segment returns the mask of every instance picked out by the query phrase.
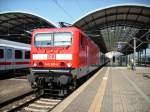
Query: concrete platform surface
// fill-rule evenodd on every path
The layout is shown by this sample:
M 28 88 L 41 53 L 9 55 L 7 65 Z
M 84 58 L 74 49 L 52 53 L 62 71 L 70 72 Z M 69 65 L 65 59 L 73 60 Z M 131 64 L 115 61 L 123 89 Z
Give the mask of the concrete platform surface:
M 104 97 L 102 105 L 101 112 L 150 112 L 150 79 L 145 77 L 144 76 L 143 74 L 150 72 L 149 70 L 150 70 L 149 68 L 143 69 L 139 68 L 138 67 L 136 71 L 128 70 L 126 68 L 122 68 L 112 67 L 110 71 L 110 76 L 108 80 L 107 86 Z
M 16 97 L 23 94 L 28 92 L 31 91 L 31 88 L 27 80 L 28 79 L 22 79 L 10 78 L 12 79 L 0 80 L 0 103 L 1 103 L 8 100 Z
M 127 70 L 127 68 L 125 67 L 104 67 L 90 83 L 85 86 L 83 90 L 81 86 L 80 88 L 76 90 L 75 95 L 74 93 L 70 96 L 67 98 L 52 110 L 52 112 L 102 112 L 150 112 L 150 78 L 144 76 L 146 75 L 143 74 L 149 74 L 150 70 L 150 68 L 139 68 L 138 67 L 136 71 Z

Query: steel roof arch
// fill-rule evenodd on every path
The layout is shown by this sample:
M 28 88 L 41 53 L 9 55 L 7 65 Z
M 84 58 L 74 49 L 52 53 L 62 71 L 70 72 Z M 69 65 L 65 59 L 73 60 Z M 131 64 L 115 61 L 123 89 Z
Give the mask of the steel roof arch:
M 99 35 L 99 39 L 98 37 L 91 37 L 99 46 L 100 48 L 105 49 L 103 52 L 107 52 L 112 50 L 115 46 L 114 44 L 119 40 L 118 38 L 122 37 L 123 33 L 127 34 L 123 37 L 127 37 L 137 35 L 135 34 L 139 32 L 140 31 L 138 30 L 147 29 L 147 31 L 145 30 L 145 34 L 148 31 L 149 33 L 150 25 L 150 5 L 140 4 L 132 4 L 127 3 L 125 4 L 121 4 L 113 5 L 97 9 L 88 13 L 87 13 L 72 23 L 72 25 L 78 27 L 82 29 L 83 31 L 93 33 L 91 34 Z M 118 40 L 116 41 L 115 34 L 117 32 L 121 31 L 120 37 L 117 37 Z M 114 28 L 115 30 L 114 36 L 113 38 L 112 35 L 110 32 L 111 28 Z M 122 32 L 122 30 L 124 26 L 128 29 L 124 32 Z M 130 29 L 134 35 L 129 35 L 128 33 Z M 144 35 L 144 33 L 139 33 L 138 37 Z M 100 41 L 103 40 L 104 40 L 105 45 L 101 45 L 99 44 L 104 43 Z M 126 41 L 129 41 L 129 39 L 127 40 L 126 38 Z M 107 37 L 107 39 L 103 38 L 106 37 Z M 108 44 L 107 41 L 110 41 Z M 97 31 L 99 32 L 101 33 L 97 33 Z M 105 32 L 105 33 L 102 32 L 106 31 Z M 106 34 L 107 32 L 108 36 Z M 134 10 L 135 8 L 135 12 Z M 137 9 L 137 13 L 136 11 Z
M 53 28 L 57 27 L 57 25 L 51 22 L 45 18 L 44 18 L 39 15 L 35 13 L 22 11 L 3 11 L 5 12 L 0 12 L 0 38 L 1 38 L 14 41 L 18 41 L 26 43 L 30 43 L 30 40 L 27 38 L 25 37 L 30 36 L 31 38 L 31 34 L 29 34 L 29 31 L 31 31 L 37 28 L 47 27 L 51 27 Z M 23 38 L 18 39 L 16 38 L 21 37 Z M 22 40 L 26 39 L 26 41 L 24 41 Z M 11 38 L 12 37 L 14 38 Z
M 73 25 L 77 22 L 86 17 L 98 11 L 105 10 L 106 9 L 118 7 L 125 6 L 134 6 L 145 7 L 150 8 L 150 5 L 143 4 L 139 4 L 135 3 L 136 4 L 132 3 L 126 3 L 122 4 L 111 5 L 104 7 L 93 10 L 85 14 L 74 21 L 72 22 L 72 26 Z
M 57 24 L 56 24 L 50 20 L 46 19 L 48 18 L 43 17 L 38 14 L 34 12 L 28 11 L 18 10 L 12 11 L 14 10 L 10 11 L 4 11 L 0 12 L 0 16 L 1 14 L 14 13 L 19 13 L 32 15 L 46 22 L 51 24 L 55 27 L 58 27 Z

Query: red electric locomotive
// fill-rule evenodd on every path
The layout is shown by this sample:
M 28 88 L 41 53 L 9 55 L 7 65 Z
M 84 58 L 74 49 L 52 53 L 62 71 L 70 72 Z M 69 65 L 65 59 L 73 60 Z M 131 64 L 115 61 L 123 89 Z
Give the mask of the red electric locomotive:
M 96 44 L 79 29 L 74 27 L 68 27 L 64 28 L 47 28 L 37 29 L 33 32 L 32 36 L 31 55 L 31 75 L 29 76 L 29 80 L 31 83 L 33 88 L 44 89 L 53 88 L 57 86 L 61 87 L 67 85 L 67 87 L 74 86 L 76 81 L 90 72 L 96 69 L 100 63 L 100 51 Z

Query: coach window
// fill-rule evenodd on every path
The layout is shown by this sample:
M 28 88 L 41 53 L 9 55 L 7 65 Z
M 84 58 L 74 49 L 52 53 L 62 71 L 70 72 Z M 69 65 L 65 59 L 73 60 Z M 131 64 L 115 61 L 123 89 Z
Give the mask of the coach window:
M 7 49 L 7 53 L 6 57 L 7 59 L 11 59 L 12 57 L 12 49 Z
M 30 59 L 30 51 L 25 51 L 25 59 Z
M 1 59 L 4 58 L 4 50 L 2 49 L 0 49 L 0 57 Z
M 15 50 L 15 59 L 22 59 L 22 51 L 20 50 Z

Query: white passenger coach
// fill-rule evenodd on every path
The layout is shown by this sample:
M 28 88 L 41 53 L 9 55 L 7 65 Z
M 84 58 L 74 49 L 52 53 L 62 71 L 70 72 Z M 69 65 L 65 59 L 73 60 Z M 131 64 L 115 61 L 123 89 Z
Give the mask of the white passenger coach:
M 29 44 L 27 44 L 16 42 L 0 39 L 0 73 L 12 71 L 14 71 L 27 68 L 29 67 L 30 57 L 30 48 L 31 48 Z

